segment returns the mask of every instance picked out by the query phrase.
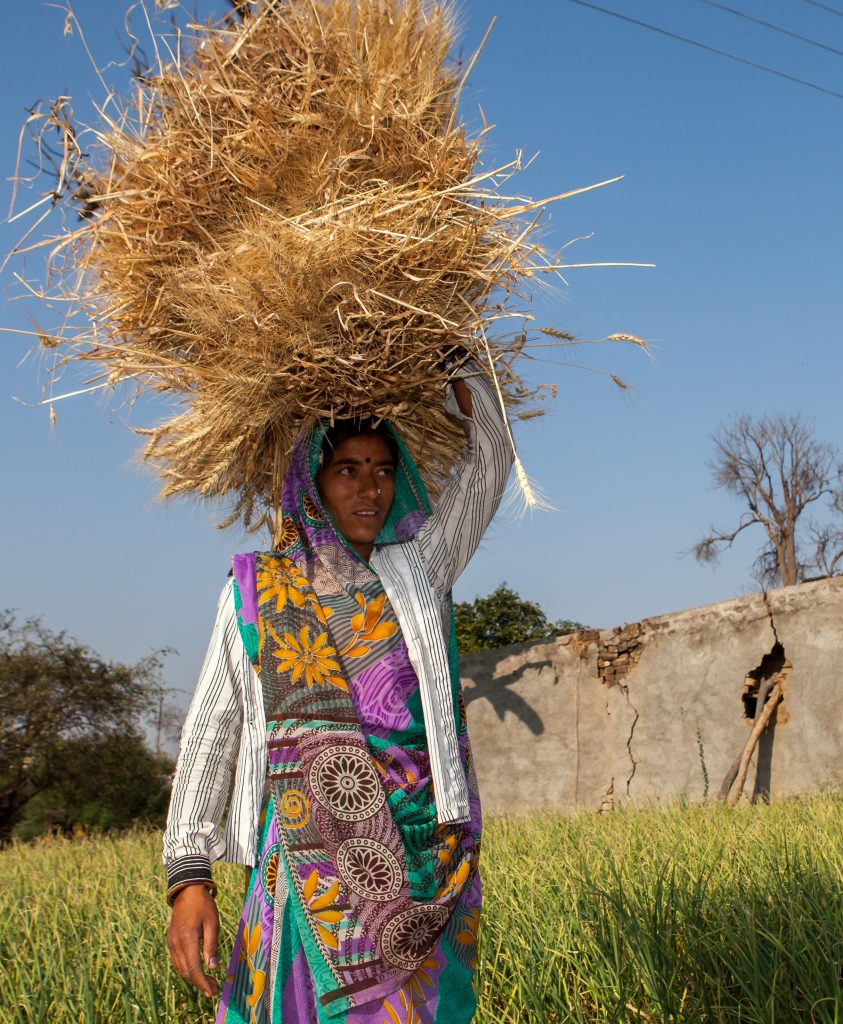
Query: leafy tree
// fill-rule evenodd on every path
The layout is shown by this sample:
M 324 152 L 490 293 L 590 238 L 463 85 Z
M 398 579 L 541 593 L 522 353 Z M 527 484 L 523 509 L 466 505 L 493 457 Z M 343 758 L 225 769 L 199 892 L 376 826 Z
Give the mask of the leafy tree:
M 734 529 L 714 529 L 692 549 L 700 562 L 715 562 L 745 529 L 760 525 L 767 538 L 753 565 L 753 576 L 762 587 L 779 584 L 794 585 L 814 575 L 827 576 L 835 574 L 843 563 L 843 532 L 837 523 L 802 520 L 807 508 L 824 500 L 833 517 L 843 513 L 843 472 L 837 448 L 814 438 L 812 421 L 797 416 L 773 416 L 757 420 L 742 414 L 720 428 L 714 438 L 715 454 L 710 464 L 715 484 L 737 497 L 746 508 Z
M 102 830 L 125 828 L 139 822 L 162 826 L 168 805 L 173 762 L 165 756 L 155 756 L 138 733 L 70 739 L 59 745 L 52 754 L 55 762 L 55 782 L 27 803 L 14 827 L 16 836 L 26 841 L 52 827 L 65 831 L 81 825 Z
M 117 765 L 123 755 L 128 771 L 139 769 L 139 747 L 143 747 L 141 724 L 159 709 L 159 696 L 165 691 L 160 676 L 164 651 L 156 652 L 133 665 L 106 662 L 90 649 L 62 633 L 52 633 L 37 617 L 19 624 L 11 612 L 0 613 L 0 842 L 8 838 L 24 810 L 33 799 L 52 790 L 57 799 L 96 800 L 105 808 L 110 792 L 112 809 L 118 818 L 138 808 L 137 793 L 128 799 L 127 789 L 120 790 L 122 772 Z M 141 778 L 150 776 L 148 764 L 140 772 Z
M 550 621 L 538 604 L 524 600 L 506 584 L 502 582 L 489 596 L 476 598 L 470 602 L 458 602 L 454 605 L 457 639 L 461 654 L 507 646 L 515 643 L 544 641 L 585 628 L 584 624 L 571 620 Z

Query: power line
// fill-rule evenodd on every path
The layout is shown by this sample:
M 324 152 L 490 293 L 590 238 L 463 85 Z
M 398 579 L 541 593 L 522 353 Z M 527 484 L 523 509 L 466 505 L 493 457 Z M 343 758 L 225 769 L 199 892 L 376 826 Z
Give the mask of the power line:
M 715 0 L 698 0 L 701 2 L 746 20 L 821 49 L 839 56 L 843 56 L 843 51 L 827 45 L 809 37 L 799 34 L 775 24 L 753 16 Z
M 602 7 L 584 0 L 568 0 L 572 3 L 602 13 L 696 47 L 768 73 L 827 95 L 843 100 L 843 93 L 830 89 L 779 70 L 717 48 L 710 45 Z
M 805 2 L 843 18 L 843 11 L 832 7 L 817 0 L 803 0 Z

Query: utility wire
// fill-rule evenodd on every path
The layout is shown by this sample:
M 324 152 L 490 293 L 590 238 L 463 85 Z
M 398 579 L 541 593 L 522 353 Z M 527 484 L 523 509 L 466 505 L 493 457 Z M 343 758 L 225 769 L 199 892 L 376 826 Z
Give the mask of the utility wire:
M 717 48 L 702 42 L 627 16 L 620 13 L 583 0 L 568 0 L 572 3 L 616 18 L 623 21 L 655 32 L 667 37 L 683 42 L 701 49 L 727 58 L 830 96 L 843 100 L 843 93 L 828 88 L 754 61 Z
M 751 22 L 762 26 L 787 36 L 814 46 L 838 56 L 843 56 L 843 51 L 827 45 L 809 37 L 799 34 L 782 27 L 721 3 L 716 0 L 698 0 L 698 1 Z
M 804 2 L 838 16 L 843 18 L 843 11 L 832 7 L 817 0 L 804 0 Z

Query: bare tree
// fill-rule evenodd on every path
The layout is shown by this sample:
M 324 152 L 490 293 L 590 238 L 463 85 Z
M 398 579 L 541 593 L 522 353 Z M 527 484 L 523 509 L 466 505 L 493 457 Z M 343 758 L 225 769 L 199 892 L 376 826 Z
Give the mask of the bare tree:
M 821 576 L 828 577 L 836 574 L 843 569 L 843 491 L 837 490 L 833 493 L 831 503 L 834 512 L 838 518 L 838 522 L 832 523 L 820 523 L 812 522 L 809 526 L 809 533 L 814 546 L 816 568 Z
M 815 439 L 813 422 L 798 415 L 765 417 L 755 420 L 746 413 L 721 426 L 714 437 L 715 453 L 710 465 L 716 485 L 739 498 L 747 506 L 733 530 L 712 529 L 692 550 L 700 562 L 714 562 L 746 528 L 761 525 L 767 538 L 753 565 L 753 576 L 761 586 L 796 584 L 813 575 L 830 576 L 843 566 L 843 531 L 839 524 L 801 520 L 807 508 L 822 500 L 832 516 L 843 517 L 843 470 L 836 447 Z

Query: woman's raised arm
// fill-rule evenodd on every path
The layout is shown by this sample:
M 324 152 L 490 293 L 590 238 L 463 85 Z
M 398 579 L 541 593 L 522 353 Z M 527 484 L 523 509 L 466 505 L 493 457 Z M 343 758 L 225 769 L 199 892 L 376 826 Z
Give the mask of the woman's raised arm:
M 513 460 L 512 448 L 495 387 L 475 362 L 470 361 L 461 368 L 446 401 L 446 410 L 464 420 L 468 435 L 467 447 L 447 484 L 433 513 L 419 532 L 417 539 L 431 584 L 440 598 L 449 592 L 478 546 L 501 501 Z

